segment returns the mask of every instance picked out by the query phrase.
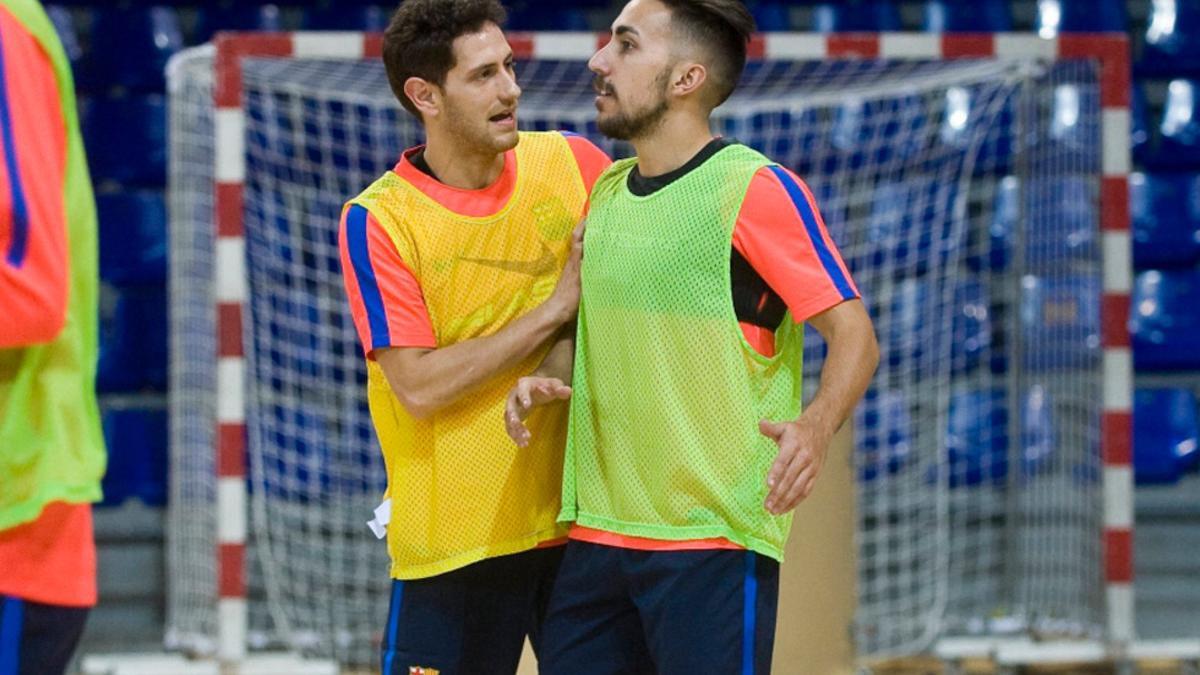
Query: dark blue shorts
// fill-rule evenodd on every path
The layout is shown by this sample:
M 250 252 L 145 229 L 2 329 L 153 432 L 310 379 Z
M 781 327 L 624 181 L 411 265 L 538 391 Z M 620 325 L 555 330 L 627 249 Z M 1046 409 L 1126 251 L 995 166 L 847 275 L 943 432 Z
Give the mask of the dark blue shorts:
M 754 675 L 770 673 L 777 608 L 779 573 L 779 562 L 754 552 L 738 550 L 644 551 L 574 541 L 568 543 L 545 623 L 539 664 L 542 675 L 622 675 L 638 673 L 673 675 L 710 673 Z
M 513 674 L 517 669 L 526 636 L 530 639 L 536 653 L 540 651 L 543 620 L 564 547 L 556 546 L 483 560 L 463 568 L 429 578 L 404 581 L 394 580 L 388 618 L 382 645 L 382 675 L 407 675 L 415 669 L 436 670 L 440 675 Z
M 60 675 L 65 672 L 81 636 L 90 608 L 67 607 L 38 603 L 10 596 L 0 595 L 0 675 Z

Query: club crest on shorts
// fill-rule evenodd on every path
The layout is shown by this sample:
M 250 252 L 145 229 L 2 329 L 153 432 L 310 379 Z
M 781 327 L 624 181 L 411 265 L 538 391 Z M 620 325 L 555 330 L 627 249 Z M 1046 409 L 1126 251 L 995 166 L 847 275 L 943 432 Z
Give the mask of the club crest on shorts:
M 419 666 L 410 666 L 408 671 L 409 675 L 438 675 L 441 673 L 438 669 Z

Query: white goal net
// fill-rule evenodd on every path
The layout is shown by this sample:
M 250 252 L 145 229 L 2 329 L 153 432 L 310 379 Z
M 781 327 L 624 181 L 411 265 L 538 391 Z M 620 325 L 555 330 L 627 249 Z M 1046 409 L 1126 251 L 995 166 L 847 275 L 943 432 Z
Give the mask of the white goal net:
M 736 95 L 715 113 L 715 131 L 761 150 L 808 181 L 877 324 L 883 359 L 870 391 L 853 418 L 858 501 L 858 611 L 853 629 L 859 656 L 910 654 L 926 649 L 938 636 L 1002 631 L 1096 636 L 1104 624 L 1101 538 L 1100 377 L 1100 106 L 1095 68 L 1091 63 L 1008 60 L 848 60 L 752 62 Z M 249 295 L 245 310 L 246 394 L 251 512 L 248 561 L 251 647 L 287 646 L 357 664 L 374 663 L 389 596 L 385 547 L 364 525 L 384 488 L 384 471 L 366 406 L 363 364 L 340 279 L 336 232 L 341 204 L 394 165 L 402 149 L 421 142 L 421 130 L 392 97 L 380 62 L 251 57 L 242 68 L 246 163 L 244 216 Z M 215 532 L 215 362 L 212 53 L 201 48 L 178 57 L 171 74 L 170 194 L 172 359 L 168 641 L 175 646 L 210 652 L 217 634 Z M 584 62 L 535 60 L 518 62 L 523 128 L 579 131 L 616 157 L 630 150 L 597 134 Z M 806 363 L 808 396 L 815 392 L 823 348 L 812 333 Z

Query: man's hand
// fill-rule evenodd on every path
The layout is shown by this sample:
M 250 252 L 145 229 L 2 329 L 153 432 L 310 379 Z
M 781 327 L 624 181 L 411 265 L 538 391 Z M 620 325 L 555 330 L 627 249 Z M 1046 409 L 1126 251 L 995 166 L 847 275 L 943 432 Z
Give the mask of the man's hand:
M 508 396 L 505 411 L 505 422 L 507 433 L 519 447 L 526 447 L 531 439 L 531 434 L 524 422 L 534 407 L 560 400 L 569 400 L 572 389 L 557 378 L 528 376 L 520 378 Z
M 580 273 L 583 254 L 583 237 L 586 226 L 586 219 L 579 222 L 573 231 L 569 257 L 565 264 L 558 282 L 551 296 L 546 302 L 556 305 L 558 316 L 563 324 L 575 318 L 580 298 Z
M 816 424 L 806 423 L 804 416 L 794 422 L 777 423 L 766 420 L 760 421 L 759 428 L 761 433 L 775 441 L 779 448 L 776 460 L 767 474 L 766 481 L 769 491 L 764 506 L 771 514 L 780 515 L 793 509 L 811 493 L 817 477 L 821 471 L 832 436 L 819 430 Z

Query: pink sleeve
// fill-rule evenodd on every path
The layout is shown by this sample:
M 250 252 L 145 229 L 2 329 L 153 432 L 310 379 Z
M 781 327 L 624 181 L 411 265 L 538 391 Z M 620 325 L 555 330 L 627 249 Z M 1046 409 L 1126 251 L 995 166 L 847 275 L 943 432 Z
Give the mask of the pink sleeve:
M 777 166 L 769 166 L 760 170 L 753 178 L 735 226 L 733 245 L 784 302 L 798 323 L 847 300 L 860 296 L 835 244 L 829 235 L 811 192 L 801 180 L 788 170 Z
M 566 139 L 573 153 L 587 192 L 590 193 L 594 184 L 601 174 L 612 164 L 612 160 L 599 148 L 586 138 L 577 134 L 566 132 L 560 132 Z
M 354 322 L 365 352 L 369 357 L 372 350 L 389 347 L 437 348 L 437 342 L 419 283 L 384 229 L 366 209 L 352 204 L 344 210 L 338 236 L 344 281 Z
M 55 339 L 66 322 L 68 295 L 69 266 L 64 188 L 66 165 L 66 136 L 57 81 L 50 61 L 36 41 L 5 8 L 0 7 L 0 46 L 3 50 L 3 87 L 0 92 L 0 295 L 5 317 L 0 323 L 0 349 L 50 342 Z

